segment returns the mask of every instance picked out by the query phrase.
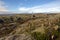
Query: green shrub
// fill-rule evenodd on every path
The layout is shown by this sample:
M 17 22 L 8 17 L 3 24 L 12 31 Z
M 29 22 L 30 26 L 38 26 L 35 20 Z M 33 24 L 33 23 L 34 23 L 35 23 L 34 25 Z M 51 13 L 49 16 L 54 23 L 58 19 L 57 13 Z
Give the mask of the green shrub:
M 31 35 L 35 38 L 33 39 L 40 40 L 49 40 L 49 36 L 45 35 L 46 34 L 42 34 L 39 32 L 33 32 Z

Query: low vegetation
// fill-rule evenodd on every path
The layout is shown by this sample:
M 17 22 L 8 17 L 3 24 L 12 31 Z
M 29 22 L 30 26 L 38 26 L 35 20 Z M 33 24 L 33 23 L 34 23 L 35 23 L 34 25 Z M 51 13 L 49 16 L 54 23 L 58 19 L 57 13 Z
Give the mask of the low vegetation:
M 4 40 L 2 39 L 7 40 L 60 40 L 60 14 L 17 14 L 19 15 L 7 16 L 0 16 L 0 40 Z

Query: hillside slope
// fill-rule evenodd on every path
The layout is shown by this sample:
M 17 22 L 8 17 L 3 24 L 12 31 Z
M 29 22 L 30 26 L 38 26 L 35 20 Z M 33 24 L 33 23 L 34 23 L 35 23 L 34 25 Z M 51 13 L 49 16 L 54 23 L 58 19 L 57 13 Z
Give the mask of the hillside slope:
M 34 35 L 37 35 L 39 33 L 40 36 L 43 34 L 48 36 L 49 38 L 48 40 L 51 40 L 51 39 L 54 40 L 53 38 L 51 38 L 54 35 L 54 37 L 57 36 L 57 38 L 55 38 L 55 40 L 60 40 L 59 38 L 60 38 L 60 36 L 57 35 L 60 35 L 60 31 L 59 30 L 60 30 L 60 14 L 18 14 L 18 15 L 13 15 L 13 16 L 0 16 L 0 40 L 46 40 L 47 38 L 46 36 L 42 37 L 43 38 L 36 36 L 36 39 Z M 49 35 L 51 35 L 50 37 Z M 58 34 L 57 31 L 58 31 Z M 36 34 L 37 31 L 37 34 Z M 41 32 L 41 35 L 40 35 Z M 33 35 L 32 35 L 33 34 Z M 45 37 L 45 38 L 44 37 Z M 40 38 L 41 38 L 41 39 Z M 44 38 L 44 39 L 43 39 Z

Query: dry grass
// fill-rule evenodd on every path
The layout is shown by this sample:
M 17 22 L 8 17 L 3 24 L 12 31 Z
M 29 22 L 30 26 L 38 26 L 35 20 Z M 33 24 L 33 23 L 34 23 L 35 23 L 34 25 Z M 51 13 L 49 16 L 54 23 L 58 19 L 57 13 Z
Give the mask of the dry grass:
M 60 14 L 52 15 L 52 14 L 19 14 L 19 15 L 14 15 L 14 16 L 0 16 L 0 19 L 2 19 L 5 22 L 2 24 L 0 23 L 0 37 L 4 37 L 4 36 L 7 36 L 7 33 L 8 35 L 12 35 L 13 34 L 14 35 L 14 34 L 22 34 L 22 33 L 27 33 L 28 34 L 28 33 L 36 32 L 37 31 L 37 32 L 45 33 L 45 29 L 48 29 L 48 28 L 53 28 L 52 26 L 56 25 L 59 22 L 60 19 L 59 19 L 60 18 Z M 19 20 L 16 19 L 21 18 Z M 11 17 L 13 18 L 11 19 Z M 3 29 L 4 27 L 5 29 Z M 13 21 L 12 20 L 13 19 Z M 23 19 L 21 20 L 21 19 Z M 34 16 L 33 16 L 34 15 Z M 1 29 L 2 29 L 2 30 Z M 6 29 L 7 29 L 7 30 Z

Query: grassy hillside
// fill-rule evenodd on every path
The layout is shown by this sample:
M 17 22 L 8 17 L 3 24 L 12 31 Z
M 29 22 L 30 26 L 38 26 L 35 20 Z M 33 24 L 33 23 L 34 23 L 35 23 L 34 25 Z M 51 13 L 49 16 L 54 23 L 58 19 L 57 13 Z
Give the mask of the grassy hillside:
M 0 40 L 60 40 L 60 14 L 15 14 L 17 15 L 7 16 L 0 16 Z

